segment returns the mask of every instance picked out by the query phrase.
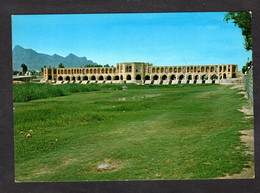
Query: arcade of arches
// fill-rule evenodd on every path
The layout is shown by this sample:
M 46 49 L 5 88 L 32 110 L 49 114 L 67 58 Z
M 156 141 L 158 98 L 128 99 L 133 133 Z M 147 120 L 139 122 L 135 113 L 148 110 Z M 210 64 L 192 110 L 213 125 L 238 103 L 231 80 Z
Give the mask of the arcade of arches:
M 158 83 L 156 84 L 164 83 L 168 84 L 187 83 L 191 84 L 194 83 L 217 83 L 226 79 L 236 78 L 238 71 L 237 65 L 205 65 L 183 66 L 164 66 L 156 67 L 149 63 L 134 62 L 130 63 L 118 63 L 116 67 L 96 67 L 74 68 L 50 68 L 52 69 L 44 68 L 44 79 L 47 81 L 51 81 L 63 83 L 69 82 L 84 83 L 89 83 L 87 82 L 96 83 L 94 82 L 103 83 L 105 82 L 110 83 L 138 83 L 147 84 Z

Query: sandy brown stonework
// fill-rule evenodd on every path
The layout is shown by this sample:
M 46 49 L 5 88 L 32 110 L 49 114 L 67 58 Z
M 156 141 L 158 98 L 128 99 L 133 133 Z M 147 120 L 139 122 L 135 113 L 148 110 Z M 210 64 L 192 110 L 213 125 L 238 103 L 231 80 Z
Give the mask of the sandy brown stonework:
M 156 67 L 149 63 L 139 62 L 130 62 L 126 63 L 119 63 L 114 67 L 95 67 L 73 68 L 44 68 L 44 81 L 50 81 L 55 82 L 59 84 L 64 83 L 81 83 L 85 84 L 90 83 L 126 83 L 149 84 L 176 84 L 180 83 L 185 84 L 218 83 L 225 82 L 226 79 L 237 78 L 238 74 L 238 69 L 237 65 L 232 64 L 222 65 L 205 65 L 183 66 L 164 66 Z

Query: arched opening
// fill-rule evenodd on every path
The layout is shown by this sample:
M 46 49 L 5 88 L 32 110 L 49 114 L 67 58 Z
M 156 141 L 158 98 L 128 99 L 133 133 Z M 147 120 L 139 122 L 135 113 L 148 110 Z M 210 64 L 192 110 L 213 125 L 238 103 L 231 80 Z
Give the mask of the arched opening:
M 65 80 L 70 81 L 70 77 L 68 76 L 66 76 Z
M 90 69 L 90 73 L 91 75 L 93 70 L 91 69 Z
M 158 75 L 155 75 L 153 78 L 153 80 L 158 80 L 159 76 L 158 78 Z
M 178 84 L 179 83 L 181 83 L 182 79 L 183 81 L 184 75 L 180 75 L 179 78 Z
M 123 75 L 121 75 L 120 78 L 120 80 L 123 80 Z
M 161 73 L 164 73 L 164 68 L 161 68 Z
M 131 65 L 129 66 L 126 67 L 126 72 L 132 72 L 132 66 Z
M 136 76 L 136 80 L 141 80 L 141 76 L 139 74 L 137 75 Z
M 236 78 L 236 74 L 234 72 L 232 75 L 232 78 Z
M 226 79 L 226 74 L 224 72 L 223 77 L 223 79 Z
M 91 80 L 96 80 L 96 78 L 97 77 L 93 76 L 92 75 Z
M 99 76 L 99 80 L 104 80 L 103 76 Z
M 145 78 L 145 80 L 150 80 L 150 76 L 148 75 L 146 75 Z
M 219 72 L 222 72 L 222 66 L 219 67 Z
M 211 76 L 212 83 L 214 84 L 217 79 L 218 79 L 217 74 L 216 76 L 215 74 Z
M 88 80 L 88 78 L 89 77 L 85 76 L 84 75 L 83 80 Z
M 173 70 L 171 66 L 169 69 L 169 73 L 172 73 L 172 69 Z
M 48 75 L 48 80 L 52 80 L 52 76 L 50 75 Z
M 72 81 L 75 81 L 75 76 L 72 76 Z
M 59 81 L 63 81 L 63 77 L 61 76 L 59 76 L 58 79 Z
M 112 69 L 109 69 L 109 73 L 112 73 Z
M 107 76 L 107 80 L 111 80 L 112 79 L 111 76 Z
M 202 83 L 205 83 L 206 78 L 206 74 L 205 73 L 202 77 Z
M 152 68 L 152 73 L 155 73 L 155 68 Z
M 119 76 L 115 76 L 114 79 L 115 80 L 119 80 Z
M 96 69 L 95 68 L 93 72 L 94 72 L 95 75 L 96 73 Z
M 171 75 L 170 79 L 173 80 L 177 79 L 176 78 L 176 76 L 175 75 Z
M 166 74 L 165 76 L 164 74 L 162 77 L 162 80 L 166 80 L 167 78 Z
M 204 69 L 206 68 L 202 67 L 201 68 L 201 72 L 204 72 Z
M 189 74 L 189 67 L 187 67 L 187 71 Z
M 178 73 L 182 72 L 181 71 L 181 67 L 178 68 Z
M 191 79 L 192 81 L 192 75 L 189 75 L 187 79 L 187 83 L 188 85 Z
M 215 74 L 211 76 L 211 80 L 217 80 L 218 79 L 217 74 L 216 76 Z
M 159 73 L 159 66 L 156 70 L 157 73 Z
M 102 69 L 101 71 L 102 75 L 104 73 L 104 69 Z
M 196 75 L 194 78 L 194 84 L 196 84 L 198 79 L 199 79 L 199 75 Z
M 131 75 L 127 75 L 127 80 L 131 80 Z
M 81 78 L 80 75 L 79 77 L 78 75 L 77 80 L 79 80 L 80 82 Z
M 211 67 L 210 73 L 211 72 L 215 71 L 214 70 L 214 67 Z

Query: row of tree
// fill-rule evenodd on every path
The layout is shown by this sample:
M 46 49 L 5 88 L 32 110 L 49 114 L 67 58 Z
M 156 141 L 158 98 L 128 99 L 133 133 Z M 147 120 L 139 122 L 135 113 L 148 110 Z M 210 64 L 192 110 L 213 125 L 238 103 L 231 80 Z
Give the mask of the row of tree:
M 95 65 L 88 64 L 83 67 L 110 67 L 110 65 L 109 64 L 103 65 L 105 66 L 97 64 Z M 61 62 L 58 66 L 58 68 L 65 68 L 65 67 Z M 46 68 L 46 67 L 47 66 L 43 67 Z M 111 67 L 113 67 L 112 65 Z M 50 66 L 49 68 L 51 68 Z

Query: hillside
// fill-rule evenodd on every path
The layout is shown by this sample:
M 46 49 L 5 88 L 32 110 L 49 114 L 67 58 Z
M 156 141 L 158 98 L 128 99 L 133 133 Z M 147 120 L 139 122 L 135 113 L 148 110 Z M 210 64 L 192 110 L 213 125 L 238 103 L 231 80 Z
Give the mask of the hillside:
M 41 68 L 45 66 L 50 67 L 48 66 L 54 67 L 58 67 L 58 64 L 61 63 L 66 67 L 82 67 L 86 65 L 97 65 L 97 63 L 96 63 L 91 60 L 89 60 L 85 57 L 79 57 L 73 54 L 69 54 L 68 56 L 64 57 L 56 54 L 52 55 L 53 56 L 47 54 L 39 53 L 32 49 L 26 49 L 18 45 L 16 46 L 15 46 L 12 52 L 13 60 L 13 70 L 21 70 L 21 64 L 26 64 L 29 70 L 41 70 Z

